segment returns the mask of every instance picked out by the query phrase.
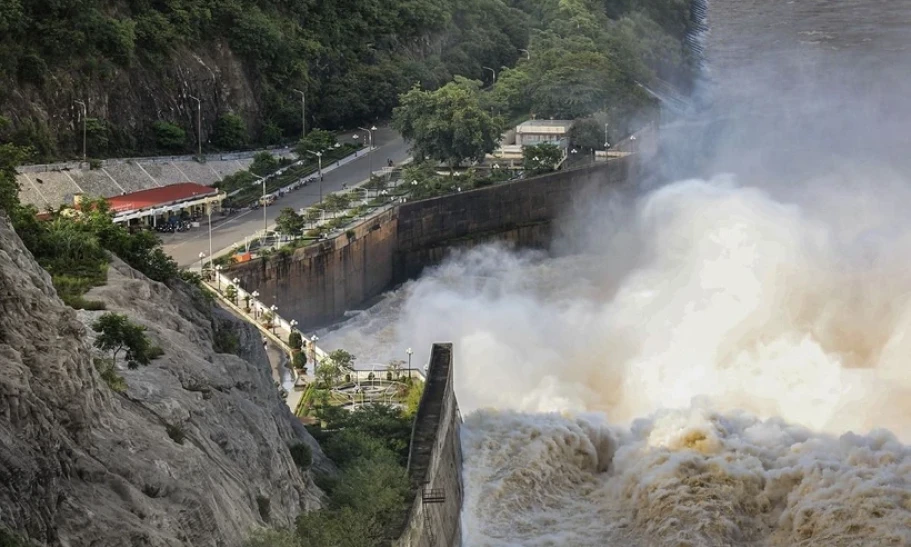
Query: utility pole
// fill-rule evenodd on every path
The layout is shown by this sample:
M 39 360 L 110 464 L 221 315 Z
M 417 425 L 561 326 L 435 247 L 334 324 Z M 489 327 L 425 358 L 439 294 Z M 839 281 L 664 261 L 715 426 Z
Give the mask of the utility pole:
M 359 129 L 367 132 L 369 140 L 368 149 L 368 154 L 370 154 L 374 146 L 373 135 L 373 131 L 377 130 L 377 126 L 371 126 L 371 128 L 369 129 L 359 127 Z M 372 177 L 372 155 L 368 155 L 368 167 L 369 171 L 368 176 L 368 182 Z
M 305 92 L 300 90 L 294 89 L 295 92 L 301 95 L 302 107 L 302 139 L 306 137 L 306 107 Z
M 87 115 L 87 107 L 86 103 L 80 100 L 77 100 L 74 102 L 82 106 L 82 158 L 84 163 L 87 159 L 86 137 L 87 133 L 86 127 Z
M 188 97 L 197 101 L 197 105 L 198 107 L 197 111 L 198 147 L 198 156 L 201 161 L 202 155 L 202 151 L 201 146 L 202 142 L 201 125 L 201 100 L 196 97 L 191 95 L 187 95 Z

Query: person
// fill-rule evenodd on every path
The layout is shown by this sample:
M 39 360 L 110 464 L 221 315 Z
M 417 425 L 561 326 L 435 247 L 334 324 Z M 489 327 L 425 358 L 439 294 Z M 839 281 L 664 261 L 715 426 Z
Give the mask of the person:
M 387 163 L 388 167 L 393 167 L 393 161 L 389 158 L 387 158 Z

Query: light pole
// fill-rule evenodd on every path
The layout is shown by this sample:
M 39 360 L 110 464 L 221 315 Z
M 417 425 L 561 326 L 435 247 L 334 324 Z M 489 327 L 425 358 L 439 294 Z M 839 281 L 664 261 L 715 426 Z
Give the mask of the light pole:
M 294 89 L 296 93 L 300 94 L 302 103 L 302 139 L 306 137 L 306 123 L 305 119 L 306 107 L 305 92 L 300 90 Z
M 411 359 L 413 352 L 412 348 L 408 347 L 410 348 L 407 348 L 406 352 L 408 356 L 408 361 L 407 376 L 409 384 L 411 383 Z
M 272 312 L 271 325 L 273 334 L 275 334 L 276 317 L 276 313 L 278 309 L 277 305 L 273 305 L 269 307 L 271 312 Z
M 202 136 L 201 131 L 201 100 L 197 97 L 190 95 L 186 96 L 197 101 L 197 118 L 198 140 L 198 156 L 200 159 L 202 158 L 201 143 Z
M 200 261 L 200 276 L 204 275 L 203 274 L 204 264 L 204 258 L 206 257 L 206 253 L 204 252 L 200 252 L 198 256 Z
M 369 129 L 359 127 L 359 129 L 367 132 L 369 137 L 368 154 L 371 152 L 374 146 L 373 131 L 377 130 L 376 126 L 371 126 L 371 128 Z M 372 177 L 372 155 L 368 155 L 368 170 L 369 168 L 368 177 L 368 182 Z
M 219 264 L 214 267 L 214 273 L 217 283 L 217 288 L 218 292 L 221 292 L 220 285 L 220 280 L 221 278 L 220 273 L 224 268 L 223 266 Z
M 86 139 L 87 131 L 86 127 L 87 117 L 87 107 L 86 103 L 80 100 L 77 100 L 74 102 L 82 106 L 82 130 L 83 128 L 82 135 L 82 158 L 84 163 L 87 159 L 87 154 Z
M 319 190 L 319 203 L 322 204 L 322 186 L 323 176 L 322 172 L 321 163 L 322 151 L 314 152 L 308 150 L 307 152 L 317 157 L 318 161 Z
M 608 145 L 609 140 L 608 135 L 608 129 L 609 123 L 606 122 L 604 125 L 604 137 L 605 147 L 609 146 Z
M 236 277 L 231 280 L 231 281 L 233 285 L 235 288 L 235 292 L 234 303 L 239 306 L 240 297 L 239 296 L 238 292 L 240 279 Z
M 208 228 L 208 237 L 209 249 L 210 267 L 213 253 L 212 246 L 212 205 L 210 202 L 207 206 Z
M 486 70 L 490 70 L 492 74 L 492 85 L 495 84 L 496 80 L 496 71 L 493 69 L 489 67 L 481 67 Z
M 262 196 L 263 214 L 264 224 L 263 237 L 260 244 L 261 248 L 265 246 L 265 240 L 267 233 L 268 222 L 267 221 L 267 206 L 268 206 L 266 198 L 266 179 L 261 177 L 262 187 Z
M 259 292 L 254 290 L 250 295 L 253 300 L 253 308 L 254 320 L 257 316 L 257 302 L 256 300 L 259 296 Z
M 293 319 L 289 321 L 290 328 L 290 332 L 293 333 L 296 327 L 299 323 L 295 320 Z
M 520 48 L 518 51 L 523 52 L 526 54 L 526 59 L 529 60 L 530 60 L 530 54 L 529 50 Z

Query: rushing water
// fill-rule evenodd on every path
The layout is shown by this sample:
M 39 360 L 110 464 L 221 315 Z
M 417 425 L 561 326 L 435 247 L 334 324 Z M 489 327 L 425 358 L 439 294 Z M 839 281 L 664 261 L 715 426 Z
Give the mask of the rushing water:
M 465 491 L 464 534 L 466 546 L 841 545 L 911 545 L 911 448 L 911 323 L 911 215 L 911 153 L 911 3 L 906 0 L 712 0 L 707 45 L 709 109 L 701 116 L 725 118 L 704 153 L 706 177 L 612 195 L 565 218 L 582 253 L 560 256 L 513 252 L 494 245 L 459 254 L 322 337 L 328 346 L 349 348 L 363 364 L 406 358 L 405 348 L 414 347 L 414 366 L 422 366 L 433 341 L 454 341 L 456 391 L 466 419 L 463 434 Z

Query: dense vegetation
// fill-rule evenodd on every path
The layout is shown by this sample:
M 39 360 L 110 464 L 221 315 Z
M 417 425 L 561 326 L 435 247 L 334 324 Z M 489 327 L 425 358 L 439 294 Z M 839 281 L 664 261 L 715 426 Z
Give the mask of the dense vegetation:
M 262 532 L 248 542 L 246 547 L 311 547 L 348 546 L 369 547 L 387 545 L 396 535 L 404 520 L 411 499 L 406 471 L 411 422 L 400 410 L 382 405 L 370 405 L 350 412 L 339 408 L 324 413 L 325 428 L 311 428 L 311 432 L 319 442 L 324 451 L 339 467 L 338 476 L 317 475 L 317 482 L 328 495 L 328 504 L 323 510 L 300 515 L 294 529 Z
M 578 117 L 606 107 L 620 112 L 639 106 L 645 99 L 632 82 L 656 74 L 677 83 L 686 82 L 686 60 L 681 41 L 687 29 L 689 0 L 339 0 L 334 2 L 249 0 L 1 0 L 0 4 L 0 108 L 19 100 L 14 125 L 0 132 L 0 139 L 33 147 L 36 159 L 46 160 L 79 153 L 80 107 L 74 102 L 95 94 L 95 103 L 149 104 L 139 115 L 142 128 L 128 130 L 90 110 L 86 126 L 90 155 L 97 157 L 150 152 L 189 152 L 195 150 L 195 103 L 189 96 L 204 96 L 205 147 L 226 149 L 296 139 L 301 133 L 300 97 L 295 90 L 306 90 L 308 127 L 344 128 L 389 115 L 400 94 L 416 84 L 433 89 L 460 75 L 493 83 L 493 71 L 499 73 L 492 106 L 505 114 L 533 112 L 542 117 Z M 239 98 L 221 95 L 214 74 L 177 83 L 173 71 L 177 62 L 189 66 L 190 52 L 213 52 L 226 45 L 243 64 L 258 111 L 235 112 Z M 124 73 L 158 80 L 167 96 L 141 96 L 142 90 L 111 83 L 124 81 Z M 58 112 L 40 112 L 20 99 L 41 97 Z

